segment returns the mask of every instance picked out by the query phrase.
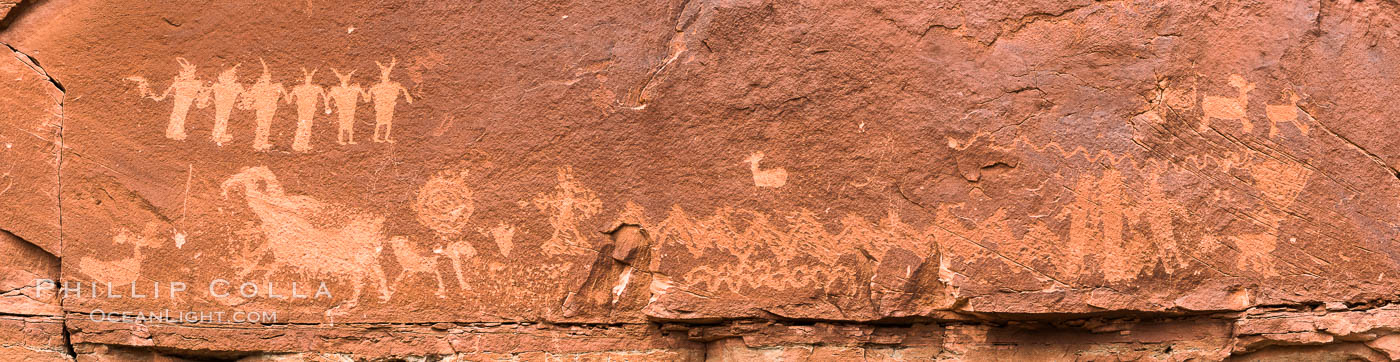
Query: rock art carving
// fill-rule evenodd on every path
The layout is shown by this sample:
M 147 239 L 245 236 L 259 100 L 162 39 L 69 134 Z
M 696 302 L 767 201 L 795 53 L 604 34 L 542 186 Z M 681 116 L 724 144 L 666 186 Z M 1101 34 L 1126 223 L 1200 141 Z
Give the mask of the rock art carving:
M 532 202 L 540 212 L 546 213 L 553 232 L 549 239 L 545 241 L 542 247 L 546 254 L 553 255 L 569 254 L 572 250 L 587 249 L 586 238 L 579 229 L 579 223 L 583 220 L 594 216 L 601 212 L 602 204 L 593 191 L 585 188 L 578 184 L 570 167 L 558 168 L 557 185 L 552 193 L 540 194 Z
M 1397 33 L 1385 21 L 1400 15 L 1394 2 L 1133 2 L 917 3 L 723 0 L 641 4 L 446 4 L 430 2 L 230 2 L 199 6 L 139 1 L 108 1 L 98 10 L 81 1 L 30 1 L 2 22 L 5 42 L 36 55 L 61 84 L 32 61 L 0 62 L 0 79 L 19 79 L 0 111 L 0 144 L 15 142 L 14 151 L 0 151 L 0 191 L 10 202 L 7 210 L 36 216 L 0 220 L 0 226 L 50 250 L 61 279 L 143 258 L 139 272 L 111 278 L 204 281 L 258 263 L 255 281 L 314 281 L 320 258 L 273 254 L 269 235 L 280 235 L 307 253 L 339 254 L 345 246 L 307 242 L 359 227 L 372 258 L 333 279 L 334 302 L 256 300 L 227 309 L 199 300 L 69 300 L 52 319 L 0 313 L 0 356 L 36 346 L 57 351 L 55 359 L 171 359 L 323 360 L 528 359 L 902 359 L 1033 360 L 1159 359 L 1400 360 L 1400 201 L 1393 127 Z M 81 314 L 99 306 L 107 311 L 274 309 L 288 320 L 260 325 L 97 322 Z M 472 213 L 451 205 L 438 215 L 450 236 L 420 222 L 415 203 L 438 166 L 468 160 Z M 200 66 L 193 76 L 204 89 L 186 102 L 179 141 L 169 136 L 177 101 L 152 101 L 180 70 L 176 54 Z M 324 107 L 303 118 L 293 111 L 297 70 L 331 68 L 311 81 L 325 88 Z M 376 113 L 374 60 L 381 61 L 414 99 L 406 106 L 394 90 L 390 123 Z M 257 55 L 274 58 L 266 116 L 255 121 L 252 87 Z M 354 315 L 331 327 L 307 318 L 349 298 L 352 277 L 366 284 Z M 214 191 L 240 167 L 265 164 L 286 190 L 272 193 L 262 180 L 231 183 L 227 200 Z M 560 198 L 555 168 L 566 164 L 580 193 Z M 302 118 L 312 123 L 306 153 L 293 152 L 294 131 Z M 606 223 L 629 200 L 643 210 L 611 230 Z M 377 304 L 373 264 L 380 264 L 391 301 Z M 187 163 L 201 163 L 201 178 L 177 188 Z M 145 75 L 156 91 L 137 94 L 127 75 Z M 322 207 L 313 212 L 283 205 L 299 196 Z M 456 275 L 453 301 L 434 298 Z M 276 234 L 300 218 L 313 230 Z M 862 304 L 888 305 L 895 315 L 867 312 Z M 140 228 L 149 219 L 163 220 L 154 234 Z M 902 302 L 923 295 L 949 304 Z M 224 102 L 244 86 L 232 111 Z
M 291 94 L 296 103 L 297 115 L 297 121 L 292 146 L 293 150 L 299 152 L 309 152 L 312 148 L 310 144 L 310 140 L 316 107 L 319 101 L 325 102 L 329 110 L 328 101 L 324 88 L 312 83 L 316 70 L 314 69 L 309 72 L 303 67 L 304 82 L 293 87 Z
M 331 67 L 332 71 L 341 82 L 337 85 L 330 87 L 327 92 L 327 115 L 334 109 L 338 116 L 337 142 L 342 145 L 349 144 L 357 144 L 354 140 L 354 124 L 357 105 L 361 101 L 368 103 L 371 99 L 371 95 L 358 84 L 350 84 L 349 82 L 355 71 L 351 71 L 342 75 L 337 69 Z M 334 104 L 334 108 L 329 105 Z
M 162 102 L 168 97 L 173 97 L 173 106 L 165 134 L 167 138 L 182 141 L 187 138 L 186 125 L 191 107 L 204 108 L 212 101 L 215 106 L 213 127 L 210 139 L 219 147 L 235 138 L 227 129 L 236 109 L 254 111 L 255 128 L 252 143 L 255 151 L 267 151 L 272 148 L 271 131 L 280 101 L 296 106 L 295 125 L 291 146 L 293 151 L 303 153 L 312 151 L 315 114 L 319 107 L 323 107 L 325 114 L 338 113 L 337 143 L 341 145 L 357 144 L 354 139 L 355 121 L 359 103 L 372 103 L 375 111 L 375 128 L 374 141 L 393 143 L 392 130 L 396 106 L 400 93 L 408 104 L 414 102 L 409 90 L 400 83 L 390 79 L 398 60 L 392 58 L 388 65 L 376 62 L 381 72 L 379 82 L 367 88 L 351 81 L 355 70 L 343 74 L 334 68 L 339 83 L 328 88 L 314 83 L 317 70 L 302 68 L 303 80 L 289 90 L 280 83 L 274 82 L 266 62 L 260 58 L 262 73 L 259 80 L 247 85 L 238 83 L 237 64 L 220 72 L 217 82 L 211 84 L 198 79 L 196 66 L 183 58 L 176 58 L 181 68 L 169 87 L 159 95 L 153 93 L 149 80 L 140 76 L 131 76 L 124 79 L 137 84 L 139 96 Z
M 1079 275 L 1097 270 L 1110 282 L 1131 280 L 1141 272 L 1159 266 L 1169 272 L 1193 263 L 1201 263 L 1213 268 L 1244 271 L 1257 275 L 1278 275 L 1271 253 L 1277 246 L 1277 230 L 1289 216 L 1286 210 L 1306 186 L 1314 172 L 1305 165 L 1285 158 L 1256 157 L 1234 152 L 1224 152 L 1220 155 L 1200 154 L 1184 155 L 1174 162 L 1152 159 L 1140 160 L 1129 153 L 1117 154 L 1105 150 L 1091 151 L 1079 145 L 1070 150 L 1055 142 L 1037 144 L 1022 135 L 1003 145 L 994 143 L 983 145 L 992 150 L 1038 157 L 1049 155 L 1064 160 L 1114 166 L 1097 174 L 1073 176 L 1074 199 L 1064 210 L 1051 216 L 1071 222 L 1067 238 L 1047 233 L 1037 237 L 1059 247 L 1022 254 L 1002 253 L 1008 258 L 1020 260 L 1051 258 L 1095 261 L 1087 264 L 1061 263 L 1058 270 L 1046 271 L 1047 276 Z M 1244 218 L 1258 225 L 1258 230 L 1231 235 L 1204 235 L 1198 240 L 1163 243 L 1150 240 L 1179 240 L 1178 231 L 1170 220 L 1193 217 L 1182 204 L 1172 201 L 1159 178 L 1175 172 L 1197 172 L 1205 170 L 1216 172 L 1245 171 L 1251 176 L 1252 184 L 1240 185 L 1257 192 L 1264 206 L 1251 209 Z M 994 235 L 993 240 L 1015 240 L 1007 224 L 1012 217 L 999 214 L 982 222 L 975 228 L 966 228 L 955 222 L 943 226 L 964 235 Z M 964 151 L 990 138 L 990 134 L 979 134 L 965 140 L 948 138 L 949 148 Z M 1233 253 L 1234 265 L 1212 264 L 1210 255 L 1221 251 Z M 1123 226 L 1136 223 L 1148 223 L 1148 235 L 1138 235 Z M 1036 221 L 1025 228 L 1046 230 L 1053 226 Z M 1135 177 L 1118 168 L 1140 170 Z
M 1247 82 L 1241 75 L 1230 75 L 1228 84 L 1237 89 L 1238 93 L 1235 97 L 1205 96 L 1202 102 L 1203 118 L 1201 125 L 1202 130 L 1207 127 L 1211 118 L 1226 120 L 1237 120 L 1242 122 L 1242 133 L 1252 133 L 1253 125 L 1247 115 L 1248 93 L 1254 89 L 1255 84 Z
M 13 174 L 15 167 L 18 162 L 16 157 L 14 156 L 13 145 L 12 143 L 7 142 L 3 144 L 4 152 L 4 159 L 8 161 L 7 169 L 2 173 L 0 173 L 0 180 L 5 181 L 5 186 L 0 189 L 0 195 L 3 195 L 13 187 L 15 183 L 15 177 Z
M 272 268 L 295 266 L 322 276 L 349 279 L 353 289 L 353 296 L 339 307 L 353 308 L 361 295 L 364 284 L 362 278 L 368 274 L 379 283 L 380 300 L 389 300 L 391 293 L 387 279 L 377 259 L 382 249 L 384 216 L 371 215 L 335 205 L 326 204 L 308 196 L 287 194 L 271 171 L 264 166 L 246 168 L 221 183 L 224 198 L 229 198 L 229 190 L 241 190 L 247 206 L 261 222 L 259 229 L 267 239 L 250 255 L 260 255 L 265 251 L 270 251 L 275 259 Z M 255 259 L 243 260 L 241 266 L 245 273 L 258 266 Z
M 516 228 L 502 223 L 488 230 L 489 234 L 503 257 L 509 257 L 510 253 L 513 248 L 513 239 L 516 232 Z
M 455 273 L 456 280 L 461 288 L 466 289 L 467 283 L 467 279 L 463 269 L 464 260 L 469 260 L 476 257 L 476 251 L 469 243 L 463 242 L 455 242 L 447 245 L 445 249 L 438 251 L 445 255 L 452 263 L 452 267 Z M 439 277 L 439 285 L 441 286 L 441 282 Z M 441 287 L 438 292 L 441 293 Z
M 183 58 L 176 58 L 181 68 L 169 87 L 157 97 L 150 89 L 149 81 L 139 76 L 133 76 L 125 79 L 137 83 L 140 95 L 156 101 L 162 101 L 173 93 L 173 107 L 165 133 L 166 137 L 175 140 L 182 140 L 186 138 L 185 126 L 190 107 L 198 102 L 201 109 L 208 100 L 207 87 L 197 78 L 195 66 Z
M 427 181 L 419 190 L 418 195 L 413 207 L 419 222 L 444 238 L 460 234 L 467 227 L 467 222 L 474 211 L 473 194 L 470 188 L 466 183 L 466 170 L 456 174 L 446 173 L 439 173 Z
M 233 109 L 244 91 L 244 87 L 238 83 L 236 73 L 239 66 L 237 64 L 218 75 L 218 82 L 210 86 L 214 100 L 215 112 L 215 120 L 212 130 L 212 140 L 219 146 L 232 140 L 232 135 L 228 133 L 228 123 Z
M 1289 103 L 1276 105 L 1271 104 L 1266 106 L 1266 115 L 1270 123 L 1269 137 L 1275 137 L 1278 133 L 1278 125 L 1281 123 L 1293 123 L 1303 135 L 1309 134 L 1309 126 L 1299 119 L 1299 110 L 1296 103 L 1300 100 L 1297 94 L 1289 90 L 1285 90 L 1289 99 Z
M 270 251 L 275 261 L 268 270 L 286 267 L 297 267 L 321 276 L 349 279 L 354 294 L 347 300 L 329 311 L 327 315 L 340 314 L 356 306 L 364 288 L 363 276 L 372 276 L 378 283 L 380 301 L 388 301 L 395 293 L 396 285 L 411 275 L 432 274 L 437 282 L 437 295 L 445 297 L 443 278 L 437 270 L 437 255 L 424 255 L 402 236 L 388 238 L 392 253 L 403 270 L 391 283 L 378 260 L 385 244 L 384 217 L 338 205 L 324 203 L 308 196 L 288 194 L 282 188 L 276 177 L 266 166 L 245 168 L 221 183 L 223 198 L 230 198 L 229 191 L 242 190 L 247 206 L 260 220 L 259 230 L 267 239 L 250 254 L 256 256 Z M 258 268 L 257 259 L 240 260 L 240 277 Z M 474 251 L 449 247 L 449 255 L 474 255 Z
M 271 75 L 264 60 L 258 59 L 262 66 L 262 73 L 259 79 L 246 90 L 240 104 L 241 109 L 253 109 L 255 113 L 255 126 L 253 144 L 253 148 L 258 151 L 267 151 L 272 145 L 269 141 L 271 125 L 278 106 L 278 101 L 285 97 L 290 97 L 281 83 L 272 83 Z
M 1092 151 L 1082 146 L 1068 148 L 1056 142 L 1037 144 L 1024 136 L 1019 136 L 1006 145 L 991 144 L 986 146 L 990 149 L 1003 152 L 1029 151 L 1054 155 L 1063 159 L 1077 159 L 1092 163 L 1117 164 L 1126 162 L 1135 167 L 1161 168 L 1169 166 L 1169 162 L 1151 159 L 1142 161 L 1138 160 L 1128 153 L 1118 154 L 1104 150 Z M 1188 166 L 1199 169 L 1214 168 L 1222 170 L 1232 169 L 1246 163 L 1245 159 L 1241 155 L 1231 153 L 1223 155 L 1192 155 L 1185 157 L 1183 162 Z M 965 140 L 961 140 L 951 137 L 947 138 L 948 144 L 951 149 L 962 151 L 971 148 L 976 142 L 988 140 L 991 135 L 986 133 L 979 133 Z
M 130 247 L 132 251 L 132 256 L 128 258 L 120 258 L 109 261 L 90 256 L 80 257 L 78 264 L 79 270 L 91 277 L 97 282 L 117 284 L 130 284 L 140 279 L 140 270 L 144 257 L 142 249 L 159 245 L 155 238 L 133 232 L 126 228 L 120 228 L 115 234 L 112 241 L 115 246 Z M 148 226 L 146 232 L 150 232 L 154 229 Z
M 370 87 L 369 92 L 372 96 L 375 109 L 375 131 L 373 141 L 395 143 L 391 136 L 392 126 L 398 95 L 402 93 L 407 103 L 411 104 L 413 100 L 408 90 L 399 83 L 390 79 L 390 74 L 397 63 L 397 59 L 391 59 L 390 64 L 386 66 L 376 61 L 376 65 L 380 68 L 381 72 L 380 82 Z
M 754 184 L 758 187 L 776 188 L 784 186 L 786 183 L 788 174 L 786 170 L 782 168 L 775 168 L 764 170 L 759 168 L 759 162 L 766 156 L 762 151 L 752 153 L 744 162 L 748 163 L 753 177 Z
M 1286 210 L 1291 206 L 1308 183 L 1314 171 L 1297 161 L 1262 158 L 1248 164 L 1247 170 L 1254 181 L 1254 187 L 1262 196 L 1262 200 L 1273 207 L 1260 207 L 1250 220 L 1260 225 L 1260 231 L 1223 236 L 1234 244 L 1239 251 L 1235 261 L 1237 269 L 1250 271 L 1258 275 L 1274 276 L 1279 274 L 1273 257 L 1269 254 L 1278 249 L 1278 241 L 1281 237 L 1277 231 L 1290 216 Z
M 1145 236 L 1132 233 L 1124 226 L 1144 220 L 1171 220 L 1170 211 L 1180 209 L 1176 205 L 1161 202 L 1160 184 L 1155 179 L 1133 180 L 1116 169 L 1108 169 L 1095 176 L 1080 176 L 1074 186 L 1074 199 L 1065 210 L 1052 216 L 1069 222 L 1069 229 L 1063 243 L 1064 249 L 1049 255 L 1077 260 L 1096 260 L 1091 263 L 1063 266 L 1061 270 L 1047 272 L 1057 276 L 1074 275 L 1080 273 L 1101 273 L 1109 282 L 1132 279 L 1142 270 L 1158 265 L 1172 271 L 1183 263 L 1177 249 L 1171 244 L 1153 245 Z M 1173 231 L 1171 223 L 1158 223 L 1149 228 L 1152 237 L 1171 236 Z M 999 215 L 996 225 L 988 225 L 985 229 L 1001 231 L 1006 230 L 1005 220 L 1015 216 Z M 1133 185 L 1144 184 L 1147 197 L 1142 197 L 1134 193 Z M 1046 224 L 1034 223 L 1033 227 L 1049 228 Z M 1030 254 L 1024 259 L 1034 259 L 1039 254 Z M 1046 234 L 1045 238 L 1061 239 Z
M 419 190 L 417 198 L 412 206 L 417 216 L 419 223 L 432 230 L 442 239 L 452 239 L 465 231 L 474 209 L 473 193 L 466 181 L 467 171 L 454 172 L 441 172 L 428 180 Z M 464 260 L 474 258 L 477 252 L 469 243 L 461 240 L 452 240 L 446 247 L 435 252 L 448 258 L 451 262 L 459 286 L 465 288 L 467 280 L 463 268 Z M 441 289 L 440 276 L 439 283 Z
M 934 229 L 920 230 L 906 223 L 894 211 L 875 221 L 853 214 L 840 219 L 840 230 L 832 233 L 812 211 L 800 210 L 779 215 L 729 208 L 721 208 L 709 217 L 693 217 L 678 206 L 674 206 L 664 219 L 658 222 L 643 222 L 645 228 L 655 241 L 654 247 L 691 255 L 726 255 L 734 259 L 716 263 L 703 262 L 693 266 L 681 266 L 655 260 L 649 268 L 678 278 L 652 280 L 653 299 L 677 287 L 704 295 L 734 297 L 781 290 L 821 290 L 844 293 L 830 297 L 852 303 L 860 299 L 858 290 L 869 289 L 877 310 L 891 309 L 915 297 L 913 280 L 937 273 L 939 249 Z M 862 263 L 873 260 L 890 274 L 872 278 Z M 776 217 L 786 220 L 782 222 L 771 221 Z
M 1303 164 L 1292 160 L 1262 159 L 1249 164 L 1249 170 L 1254 182 L 1254 186 L 1264 195 L 1264 199 L 1278 207 L 1287 207 L 1293 203 L 1309 181 L 1314 171 Z
M 400 236 L 394 236 L 389 241 L 393 253 L 403 269 L 393 281 L 392 285 L 400 285 L 404 279 L 411 275 L 418 274 L 426 274 L 431 275 L 435 278 L 437 285 L 436 296 L 443 299 L 446 295 L 441 274 L 438 270 L 437 256 L 442 250 L 435 251 L 432 255 L 423 255 L 410 245 L 407 238 Z

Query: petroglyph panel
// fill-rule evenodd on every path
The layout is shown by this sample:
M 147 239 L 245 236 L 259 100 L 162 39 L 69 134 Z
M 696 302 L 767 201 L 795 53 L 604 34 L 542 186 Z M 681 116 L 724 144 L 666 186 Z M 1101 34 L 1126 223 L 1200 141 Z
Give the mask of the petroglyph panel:
M 1199 284 L 1217 280 L 1308 284 L 1306 277 L 1354 275 L 1384 286 L 1392 260 L 1371 255 L 1387 233 L 1368 225 L 1387 222 L 1393 203 L 1358 174 L 1320 170 L 1318 158 L 1373 160 L 1376 156 L 1324 131 L 1326 121 L 1305 110 L 1315 94 L 1306 83 L 1233 68 L 1170 76 L 1132 75 L 1111 86 L 1135 102 L 1064 103 L 1088 96 L 1068 78 L 1036 74 L 1009 92 L 972 87 L 941 110 L 903 121 L 904 113 L 854 112 L 849 122 L 811 121 L 820 107 L 773 102 L 774 98 L 845 106 L 833 99 L 750 92 L 749 99 L 709 94 L 666 96 L 694 81 L 669 70 L 756 66 L 692 44 L 686 32 L 657 50 L 664 60 L 647 79 L 630 79 L 615 68 L 637 60 L 541 61 L 537 78 L 501 79 L 496 67 L 428 45 L 381 46 L 378 55 L 341 51 L 312 57 L 274 40 L 260 56 L 206 46 L 209 52 L 185 52 L 144 69 L 107 66 L 121 81 L 80 76 L 73 81 L 108 90 L 66 110 L 74 115 L 69 144 L 82 159 L 71 164 L 75 174 L 108 180 L 101 188 L 74 184 L 73 212 L 104 220 L 74 237 L 81 251 L 112 250 L 117 254 L 68 257 L 78 274 L 100 281 L 162 280 L 163 263 L 197 266 L 211 278 L 327 284 L 334 297 L 304 302 L 211 297 L 211 305 L 250 303 L 292 307 L 311 321 L 416 321 L 424 315 L 394 312 L 403 304 L 444 309 L 448 319 L 680 320 L 775 315 L 790 318 L 865 320 L 934 315 L 941 311 L 1018 312 L 1053 308 L 1002 302 L 998 290 L 1079 295 L 1104 287 L 1140 300 L 1124 308 L 1171 310 Z M 119 192 L 149 214 L 118 216 L 104 197 Z M 1033 28 L 1008 44 L 1044 41 L 1072 47 Z M 1125 291 L 1148 280 L 1172 287 L 1145 294 Z M 726 111 L 696 113 L 699 102 L 733 103 Z M 105 104 L 136 105 L 95 123 Z M 940 35 L 918 46 L 960 48 Z M 1330 206 L 1364 199 L 1373 206 L 1351 210 Z M 347 37 L 385 32 L 357 25 Z M 257 79 L 239 72 L 256 63 Z M 1355 259 L 1342 269 L 1329 258 Z M 1256 291 L 1245 304 L 1266 303 Z M 997 74 L 987 84 L 1010 81 Z M 930 58 L 950 65 L 964 60 Z
M 38 3 L 0 30 L 0 40 L 44 59 L 0 61 L 0 76 L 13 80 L 0 120 L 0 201 L 0 229 L 52 256 L 63 272 L 52 286 L 69 318 L 93 311 L 277 311 L 277 321 L 259 326 L 214 323 L 217 329 L 274 326 L 279 352 L 304 353 L 277 332 L 347 342 L 354 333 L 396 324 L 352 350 L 383 357 L 394 334 L 445 355 L 485 346 L 556 344 L 535 339 L 492 340 L 506 329 L 545 334 L 536 323 L 564 324 L 615 338 L 671 338 L 711 349 L 737 356 L 845 356 L 912 341 L 949 344 L 947 356 L 994 355 L 1007 331 L 1007 320 L 1042 321 L 1106 318 L 1118 321 L 1078 322 L 1088 336 L 1131 345 L 1142 320 L 1163 317 L 1224 345 L 1237 318 L 1285 309 L 1357 312 L 1391 302 L 1400 285 L 1400 189 L 1398 120 L 1396 52 L 1393 5 L 1381 2 L 1219 4 L 1087 2 L 992 4 L 801 3 L 784 0 L 621 3 L 289 2 L 190 5 L 171 1 L 75 0 Z M 135 347 L 241 355 L 252 347 L 202 349 L 199 328 L 87 319 L 73 337 L 93 355 Z M 1336 332 L 1335 339 L 1375 352 L 1394 341 L 1377 334 Z M 805 324 L 781 335 L 811 338 L 765 343 L 770 321 Z M 871 333 L 870 324 L 888 325 L 938 336 L 902 339 Z M 1260 332 L 1231 351 L 1265 351 L 1282 337 Z M 821 323 L 841 324 L 850 348 L 824 344 Z M 1095 357 L 1055 348 L 1047 356 Z M 618 337 L 611 330 L 646 330 Z

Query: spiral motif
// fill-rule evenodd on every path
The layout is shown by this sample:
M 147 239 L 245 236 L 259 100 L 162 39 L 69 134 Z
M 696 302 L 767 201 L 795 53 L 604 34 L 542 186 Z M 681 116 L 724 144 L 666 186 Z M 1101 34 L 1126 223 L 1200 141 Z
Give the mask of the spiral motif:
M 418 196 L 413 208 L 417 214 L 419 222 L 425 226 L 444 236 L 457 235 L 465 229 L 468 220 L 474 210 L 473 195 L 464 178 L 465 174 L 457 176 L 448 176 L 438 175 L 429 180 L 420 188 Z

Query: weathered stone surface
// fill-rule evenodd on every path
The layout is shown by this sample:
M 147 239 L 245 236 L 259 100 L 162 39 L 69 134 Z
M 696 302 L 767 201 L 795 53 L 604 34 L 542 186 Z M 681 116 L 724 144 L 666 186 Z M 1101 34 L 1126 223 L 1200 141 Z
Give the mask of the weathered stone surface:
M 12 315 L 49 316 L 57 317 L 62 315 L 59 296 L 57 292 L 57 284 L 60 279 L 60 269 L 59 260 L 36 246 L 0 230 L 0 255 L 6 255 L 6 265 L 0 265 L 0 314 Z
M 0 267 L 0 312 L 51 321 L 60 316 L 61 358 L 104 360 L 167 358 L 329 359 L 364 358 L 731 360 L 775 359 L 1052 359 L 1397 358 L 1400 180 L 1395 101 L 1396 4 L 1388 2 L 821 2 L 785 0 L 613 2 L 190 2 L 137 0 L 63 0 L 29 3 L 0 23 L 0 76 L 4 76 L 0 134 L 0 247 L 20 261 Z M 51 292 L 23 279 L 58 279 Z M 52 327 L 32 334 L 51 342 Z
M 58 172 L 63 93 L 32 58 L 7 46 L 0 45 L 0 79 L 5 79 L 5 87 L 0 88 L 0 98 L 5 100 L 5 107 L 0 116 L 0 151 L 0 171 L 0 205 L 7 206 L 0 209 L 0 229 L 37 245 L 52 254 L 60 254 L 59 195 Z M 0 2 L 0 19 L 6 9 Z
M 4 0 L 0 2 L 0 20 L 3 20 L 8 14 L 19 2 L 19 0 Z
M 64 322 L 61 317 L 28 317 L 9 315 L 0 315 L 0 358 L 9 361 L 73 361 L 63 334 Z

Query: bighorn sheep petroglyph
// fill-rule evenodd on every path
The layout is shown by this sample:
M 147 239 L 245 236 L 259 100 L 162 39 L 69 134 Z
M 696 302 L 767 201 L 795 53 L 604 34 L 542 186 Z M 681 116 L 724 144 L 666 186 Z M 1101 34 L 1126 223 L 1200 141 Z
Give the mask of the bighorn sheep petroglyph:
M 274 174 L 265 166 L 245 168 L 221 184 L 223 198 L 228 198 L 231 190 L 241 190 L 248 207 L 261 222 L 260 228 L 267 240 L 250 255 L 258 256 L 269 250 L 275 261 L 270 268 L 293 266 L 320 276 L 348 279 L 353 288 L 353 296 L 338 308 L 353 308 L 361 295 L 364 283 L 363 276 L 370 273 L 379 284 L 380 300 L 388 300 L 391 295 L 387 279 L 378 259 L 382 250 L 384 217 L 368 214 L 321 202 L 311 197 L 285 193 Z M 257 259 L 241 260 L 244 274 L 257 267 Z
M 1202 102 L 1202 108 L 1204 115 L 1200 125 L 1202 129 L 1207 128 L 1211 118 L 1227 120 L 1238 120 L 1242 122 L 1242 133 L 1252 133 L 1253 125 L 1247 115 L 1248 93 L 1254 89 L 1255 85 L 1247 82 L 1241 75 L 1231 75 L 1228 83 L 1239 91 L 1235 97 L 1206 96 Z

